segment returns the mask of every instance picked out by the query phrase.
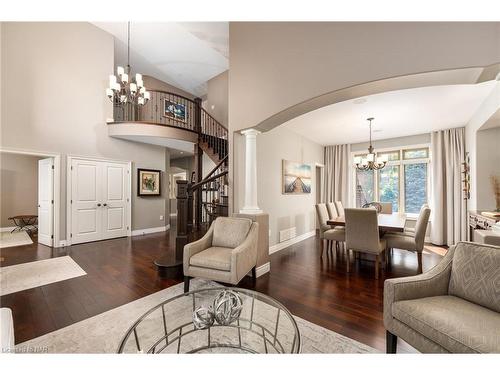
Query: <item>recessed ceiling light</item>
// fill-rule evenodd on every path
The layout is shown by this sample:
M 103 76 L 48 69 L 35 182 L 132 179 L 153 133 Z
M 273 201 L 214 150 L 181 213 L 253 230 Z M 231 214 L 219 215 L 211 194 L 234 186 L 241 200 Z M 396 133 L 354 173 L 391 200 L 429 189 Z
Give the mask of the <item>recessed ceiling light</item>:
M 367 102 L 367 99 L 365 98 L 360 98 L 356 99 L 352 102 L 355 104 L 363 104 Z
M 373 132 L 375 133 L 382 132 L 382 129 L 374 129 Z

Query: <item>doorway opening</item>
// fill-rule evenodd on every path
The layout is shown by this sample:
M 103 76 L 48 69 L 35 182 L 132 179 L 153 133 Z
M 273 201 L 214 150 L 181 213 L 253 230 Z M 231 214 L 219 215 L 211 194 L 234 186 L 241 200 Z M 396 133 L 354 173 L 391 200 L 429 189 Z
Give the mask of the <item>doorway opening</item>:
M 56 154 L 28 151 L 1 149 L 0 154 L 1 178 L 1 212 L 0 223 L 1 241 L 0 248 L 32 244 L 33 242 L 52 247 L 61 247 L 59 224 L 60 190 L 59 182 L 60 170 L 60 156 Z

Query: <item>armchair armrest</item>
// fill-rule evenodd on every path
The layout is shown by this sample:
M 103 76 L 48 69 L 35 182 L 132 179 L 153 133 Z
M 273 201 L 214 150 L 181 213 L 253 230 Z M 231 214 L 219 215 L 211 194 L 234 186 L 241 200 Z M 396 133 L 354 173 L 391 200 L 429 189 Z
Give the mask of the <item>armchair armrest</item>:
M 452 246 L 440 263 L 430 270 L 422 274 L 415 276 L 390 279 L 385 280 L 384 287 L 384 325 L 389 331 L 392 323 L 392 303 L 402 300 L 408 300 L 443 295 L 447 295 L 449 286 L 454 249 Z
M 191 257 L 196 254 L 212 246 L 213 233 L 214 229 L 214 224 L 213 222 L 209 229 L 202 238 L 196 241 L 189 243 L 184 246 L 183 255 L 183 270 L 185 275 L 187 275 L 187 270 L 189 266 L 189 262 Z
M 252 225 L 246 238 L 240 245 L 232 250 L 231 259 L 231 270 L 232 274 L 231 276 L 233 284 L 237 284 L 252 268 L 256 266 L 257 256 L 258 234 L 258 223 L 254 222 Z

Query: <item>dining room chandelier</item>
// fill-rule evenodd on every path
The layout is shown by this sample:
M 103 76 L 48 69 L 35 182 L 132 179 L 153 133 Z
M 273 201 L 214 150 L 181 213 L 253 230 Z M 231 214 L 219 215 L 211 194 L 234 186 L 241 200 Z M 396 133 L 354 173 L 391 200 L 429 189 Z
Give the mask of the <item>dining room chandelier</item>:
M 150 94 L 146 89 L 143 82 L 142 74 L 136 73 L 134 78 L 131 70 L 130 61 L 130 22 L 128 22 L 127 35 L 127 67 L 117 66 L 117 75 L 109 75 L 109 86 L 106 90 L 106 94 L 113 104 L 120 107 L 128 103 L 138 106 L 144 106 L 150 98 Z
M 375 118 L 371 117 L 366 120 L 369 121 L 369 141 L 368 154 L 364 157 L 358 156 L 354 158 L 354 163 L 357 170 L 362 171 L 375 170 L 379 170 L 385 167 L 387 162 L 387 155 L 383 155 L 378 157 L 377 158 L 375 152 L 374 154 L 374 149 L 372 145 L 372 122 Z

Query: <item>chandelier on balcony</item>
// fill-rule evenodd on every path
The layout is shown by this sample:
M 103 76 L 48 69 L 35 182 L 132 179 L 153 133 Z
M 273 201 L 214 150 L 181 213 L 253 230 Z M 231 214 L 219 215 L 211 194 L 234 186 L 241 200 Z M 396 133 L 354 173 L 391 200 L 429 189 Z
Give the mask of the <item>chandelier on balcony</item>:
M 367 119 L 369 122 L 369 130 L 370 134 L 368 152 L 366 158 L 358 156 L 354 158 L 354 163 L 357 170 L 363 171 L 374 170 L 378 170 L 384 168 L 387 162 L 387 155 L 379 156 L 381 157 L 376 158 L 372 144 L 372 139 L 371 135 L 372 131 L 372 122 L 375 118 L 371 117 Z
M 142 75 L 137 73 L 133 79 L 130 63 L 130 22 L 128 22 L 127 39 L 127 64 L 126 68 L 119 66 L 117 68 L 117 76 L 113 75 L 109 75 L 109 86 L 106 90 L 106 94 L 113 104 L 120 107 L 128 103 L 138 106 L 143 106 L 150 98 L 150 94 L 144 86 Z

